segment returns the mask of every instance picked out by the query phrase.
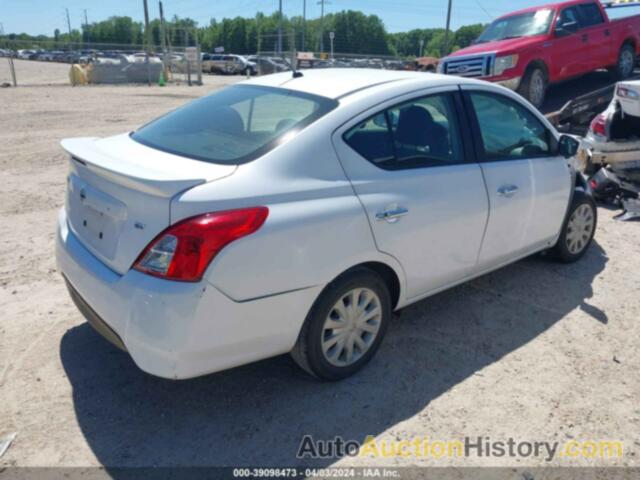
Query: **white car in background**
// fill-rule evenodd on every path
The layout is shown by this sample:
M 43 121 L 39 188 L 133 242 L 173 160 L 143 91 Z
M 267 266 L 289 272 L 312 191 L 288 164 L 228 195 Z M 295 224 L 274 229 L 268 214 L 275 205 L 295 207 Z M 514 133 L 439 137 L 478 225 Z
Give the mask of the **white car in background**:
M 539 251 L 551 250 L 563 262 L 577 261 L 586 251 L 596 230 L 596 209 L 587 185 L 567 164 L 578 145 L 573 138 L 559 135 L 544 117 L 517 94 L 488 83 L 461 78 L 408 72 L 343 69 L 274 74 L 231 86 L 190 103 L 130 133 L 108 138 L 63 139 L 62 146 L 70 154 L 66 206 L 60 211 L 57 234 L 57 261 L 74 300 L 93 327 L 130 354 L 138 367 L 152 374 L 173 379 L 194 377 L 289 352 L 300 366 L 320 379 L 335 380 L 351 375 L 372 359 L 396 310 Z
M 609 167 L 618 173 L 640 182 L 640 80 L 618 82 L 615 87 L 614 96 L 607 109 L 593 119 L 588 133 L 582 141 L 578 156 L 583 170 L 588 174 L 592 174 L 602 167 Z

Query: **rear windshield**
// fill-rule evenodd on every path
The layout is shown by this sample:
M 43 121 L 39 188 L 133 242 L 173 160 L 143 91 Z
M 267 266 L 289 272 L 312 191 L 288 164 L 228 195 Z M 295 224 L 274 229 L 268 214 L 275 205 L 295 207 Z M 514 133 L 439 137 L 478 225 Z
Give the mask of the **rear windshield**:
M 192 102 L 142 127 L 130 135 L 133 139 L 147 146 L 171 153 L 216 164 L 238 164 L 247 162 L 259 157 L 276 147 L 284 135 L 293 133 L 312 123 L 333 109 L 338 104 L 335 100 L 279 88 L 245 85 L 237 85 L 225 89 Z

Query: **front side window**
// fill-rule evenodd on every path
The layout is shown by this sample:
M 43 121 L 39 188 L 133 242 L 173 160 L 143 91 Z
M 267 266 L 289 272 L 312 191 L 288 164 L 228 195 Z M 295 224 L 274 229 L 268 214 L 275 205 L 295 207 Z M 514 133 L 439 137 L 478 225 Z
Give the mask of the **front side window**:
M 564 9 L 561 13 L 558 20 L 557 25 L 558 27 L 563 28 L 568 25 L 576 25 L 576 27 L 580 27 L 579 17 L 577 11 L 576 7 L 570 7 Z
M 219 164 L 237 164 L 244 163 L 265 154 L 276 146 L 283 136 L 305 127 L 335 108 L 337 102 L 327 98 L 284 89 L 249 85 L 239 85 L 230 87 L 192 102 L 142 127 L 131 135 L 134 140 L 153 148 L 191 158 Z
M 470 96 L 475 111 L 479 126 L 485 154 L 485 159 L 491 161 L 549 156 L 551 155 L 550 132 L 534 114 L 518 103 L 504 96 L 489 93 L 473 92 Z
M 451 94 L 440 94 L 426 97 L 395 106 L 377 114 L 353 128 L 345 134 L 345 141 L 362 156 L 382 169 L 392 170 L 444 166 L 464 163 L 464 157 L 457 119 Z

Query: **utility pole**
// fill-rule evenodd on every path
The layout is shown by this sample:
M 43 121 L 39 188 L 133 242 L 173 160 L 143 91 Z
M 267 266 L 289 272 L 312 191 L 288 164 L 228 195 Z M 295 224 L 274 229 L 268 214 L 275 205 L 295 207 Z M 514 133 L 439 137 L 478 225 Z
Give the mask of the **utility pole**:
M 423 55 L 424 39 L 420 39 L 419 42 L 419 46 L 418 57 L 422 57 Z
M 66 12 L 66 17 L 68 29 L 69 37 L 70 42 L 71 40 L 71 26 L 69 13 L 69 9 L 67 8 L 65 8 Z
M 161 44 L 162 48 L 163 56 L 163 70 L 166 75 L 168 65 L 167 60 L 166 36 L 164 15 L 163 10 L 163 6 L 162 1 L 159 1 L 160 25 Z
M 88 18 L 87 9 L 84 9 L 84 18 L 85 22 L 84 22 L 86 34 L 86 39 L 87 43 L 90 43 L 90 39 L 89 28 L 88 30 L 89 25 Z
M 66 12 L 66 16 L 68 29 L 69 39 L 69 51 L 73 50 L 72 49 L 72 45 L 71 43 L 72 41 L 71 26 L 69 13 L 69 9 L 65 7 Z M 73 62 L 71 53 L 69 56 L 70 60 L 69 59 L 70 63 L 74 63 Z
M 306 23 L 306 0 L 303 0 L 303 19 L 302 30 L 301 47 L 302 51 L 306 51 L 305 48 L 305 43 Z
M 451 16 L 452 10 L 452 0 L 448 0 L 448 6 L 446 26 L 445 34 L 444 39 L 443 50 L 441 56 L 444 57 L 447 55 L 448 51 L 449 36 Z
M 327 0 L 320 0 L 316 3 L 321 6 L 321 10 L 320 31 L 320 53 L 324 53 L 324 42 L 323 38 L 324 34 L 324 10 L 325 4 L 330 4 L 331 2 Z
M 146 53 L 146 58 L 145 56 L 147 67 L 148 81 L 148 85 L 151 86 L 151 70 L 149 56 L 150 56 L 151 32 L 149 26 L 149 22 L 148 7 L 147 0 L 143 0 L 144 12 L 145 27 L 146 47 L 145 49 Z
M 282 55 L 282 14 L 282 0 L 279 0 L 279 7 L 278 28 L 277 49 L 278 55 Z

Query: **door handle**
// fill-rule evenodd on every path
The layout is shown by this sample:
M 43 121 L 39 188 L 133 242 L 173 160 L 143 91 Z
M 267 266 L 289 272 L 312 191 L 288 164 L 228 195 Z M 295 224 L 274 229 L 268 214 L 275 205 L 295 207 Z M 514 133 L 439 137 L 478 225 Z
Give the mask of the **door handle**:
M 582 38 L 583 43 L 587 43 L 589 38 L 588 35 L 589 34 L 584 34 L 583 33 Z
M 376 214 L 376 219 L 379 221 L 386 221 L 389 223 L 395 223 L 402 217 L 408 215 L 409 211 L 407 208 L 399 207 L 394 209 L 381 212 Z
M 604 35 L 608 37 L 612 34 L 610 32 L 608 29 L 604 31 Z
M 507 185 L 500 187 L 497 191 L 499 196 L 506 197 L 508 198 L 514 195 L 520 189 L 515 185 Z

